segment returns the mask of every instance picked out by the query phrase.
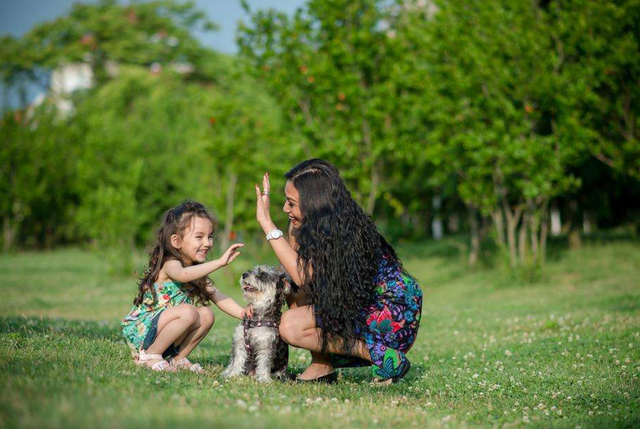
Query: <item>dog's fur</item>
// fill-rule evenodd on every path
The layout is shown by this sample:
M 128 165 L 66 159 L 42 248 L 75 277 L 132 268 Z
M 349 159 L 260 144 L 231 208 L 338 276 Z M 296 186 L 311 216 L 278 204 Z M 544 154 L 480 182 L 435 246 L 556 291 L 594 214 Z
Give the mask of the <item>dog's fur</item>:
M 245 327 L 242 322 L 234 332 L 230 363 L 222 375 L 228 378 L 234 377 L 244 374 L 255 375 L 257 381 L 266 382 L 272 381 L 272 377 L 285 378 L 288 362 L 288 345 L 280 338 L 278 328 L 269 326 L 253 326 L 247 330 L 247 337 L 251 353 L 247 353 L 245 342 Z M 279 325 L 283 303 L 286 297 L 291 291 L 291 283 L 287 278 L 285 274 L 275 268 L 263 265 L 259 265 L 242 274 L 240 280 L 245 300 L 254 307 L 252 321 L 274 321 Z

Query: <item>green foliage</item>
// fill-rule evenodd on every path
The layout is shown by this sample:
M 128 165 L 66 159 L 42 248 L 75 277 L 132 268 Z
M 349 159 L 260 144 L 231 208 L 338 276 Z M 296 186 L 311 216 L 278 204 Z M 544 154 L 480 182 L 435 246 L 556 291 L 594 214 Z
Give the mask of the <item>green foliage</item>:
M 197 63 L 199 57 L 204 51 L 197 40 L 190 34 L 190 30 L 201 28 L 211 31 L 214 27 L 203 13 L 195 10 L 193 2 L 156 1 L 131 3 L 125 6 L 114 0 L 102 0 L 96 5 L 76 3 L 69 14 L 55 20 L 37 26 L 25 36 L 23 42 L 28 51 L 32 53 L 35 64 L 40 67 L 54 68 L 68 63 L 87 62 L 91 65 L 98 80 L 106 78 L 106 68 L 109 61 L 119 64 L 149 65 L 153 63 L 166 64 L 180 62 Z
M 39 243 L 49 246 L 65 238 L 64 226 L 68 220 L 69 209 L 66 204 L 74 199 L 71 190 L 74 181 L 73 177 L 74 168 L 68 161 L 76 157 L 76 148 L 64 139 L 65 133 L 64 125 L 56 121 L 54 112 L 49 105 L 45 105 L 32 114 L 19 111 L 6 113 L 1 119 L 0 170 L 0 216 L 3 220 L 3 245 L 5 250 L 12 249 L 18 240 L 18 236 L 29 237 L 21 244 L 32 245 Z
M 239 57 L 220 55 L 201 46 L 191 32 L 213 26 L 192 2 L 154 1 L 126 4 L 106 0 L 93 5 L 76 4 L 67 16 L 38 26 L 20 39 L 4 37 L 0 43 L 0 79 L 13 90 L 67 64 L 88 64 L 93 71 L 93 87 L 70 95 L 52 94 L 41 107 L 6 113 L 0 129 L 0 187 L 7 196 L 0 204 L 4 246 L 89 242 L 130 260 L 131 249 L 148 241 L 163 210 L 189 197 L 208 204 L 220 219 L 220 243 L 223 247 L 234 232 L 255 230 L 253 185 L 266 170 L 277 180 L 290 166 L 307 157 L 322 157 L 336 163 L 356 198 L 393 240 L 426 236 L 433 217 L 456 216 L 454 232 L 470 230 L 472 260 L 479 260 L 480 247 L 494 241 L 513 267 L 536 273 L 545 256 L 549 206 L 579 197 L 583 211 L 604 205 L 596 194 L 580 188 L 585 180 L 593 185 L 595 159 L 623 174 L 638 177 L 640 150 L 638 142 L 638 26 L 640 10 L 635 0 L 603 3 L 593 0 L 539 2 L 498 0 L 382 1 L 311 0 L 291 16 L 270 10 L 249 11 L 250 19 L 238 31 Z M 611 188 L 617 192 L 639 182 L 619 179 Z M 274 215 L 279 215 L 280 194 L 274 193 Z M 632 210 L 621 209 L 619 217 L 638 217 Z M 72 110 L 55 111 L 69 101 Z M 620 193 L 632 199 L 637 192 Z M 602 218 L 615 208 L 605 207 Z
M 398 149 L 395 86 L 392 76 L 392 66 L 397 59 L 393 39 L 389 37 L 389 14 L 382 1 L 374 0 L 349 1 L 336 0 L 332 1 L 311 1 L 291 17 L 274 11 L 256 11 L 250 25 L 242 26 L 238 39 L 243 56 L 249 60 L 254 71 L 278 101 L 285 115 L 290 132 L 302 139 L 305 156 L 327 158 L 336 164 L 345 178 L 353 185 L 355 197 L 372 213 L 377 199 L 387 184 L 382 180 L 384 170 L 391 171 Z

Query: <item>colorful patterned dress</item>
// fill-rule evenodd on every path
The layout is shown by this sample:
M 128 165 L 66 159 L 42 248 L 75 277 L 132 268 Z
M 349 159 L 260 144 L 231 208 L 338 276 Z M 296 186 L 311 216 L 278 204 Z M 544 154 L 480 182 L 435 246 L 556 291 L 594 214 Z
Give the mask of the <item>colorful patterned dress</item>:
M 122 328 L 126 341 L 135 359 L 143 347 L 147 347 L 151 344 L 145 344 L 145 339 L 147 343 L 156 339 L 157 322 L 161 313 L 166 309 L 184 303 L 194 305 L 193 299 L 188 296 L 181 288 L 181 283 L 173 281 L 166 282 L 153 284 L 157 299 L 155 305 L 153 302 L 153 296 L 150 290 L 145 291 L 141 305 L 134 305 L 129 313 L 122 321 Z
M 422 292 L 418 283 L 393 261 L 384 257 L 374 280 L 375 288 L 375 302 L 369 307 L 362 310 L 362 316 L 368 326 L 360 333 L 365 342 L 371 356 L 372 362 L 352 357 L 337 355 L 332 355 L 332 363 L 335 368 L 366 366 L 372 365 L 373 376 L 386 379 L 404 375 L 408 369 L 409 363 L 406 354 L 415 341 L 421 316 L 422 300 Z M 318 326 L 323 326 L 319 320 Z

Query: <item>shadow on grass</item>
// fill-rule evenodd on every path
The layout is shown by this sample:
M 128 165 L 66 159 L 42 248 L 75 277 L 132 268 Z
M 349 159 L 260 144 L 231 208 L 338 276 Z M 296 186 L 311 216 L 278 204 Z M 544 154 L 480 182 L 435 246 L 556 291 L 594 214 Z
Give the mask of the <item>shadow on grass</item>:
M 640 237 L 626 230 L 613 230 L 609 231 L 599 231 L 586 235 L 581 235 L 582 246 L 592 246 L 617 243 L 640 244 Z M 555 262 L 560 261 L 572 250 L 569 245 L 568 235 L 562 235 L 555 237 L 548 237 L 546 260 L 549 262 Z
M 49 335 L 53 334 L 80 337 L 90 339 L 121 340 L 121 334 L 119 328 L 116 324 L 112 323 L 88 321 L 72 321 L 61 319 L 52 318 L 22 317 L 2 317 L 0 320 L 0 334 L 16 333 L 26 335 Z
M 117 324 L 91 321 L 71 321 L 62 319 L 29 317 L 0 317 L 0 335 L 9 334 L 15 334 L 29 336 L 60 335 L 95 340 L 102 340 L 118 342 L 122 340 L 120 329 Z M 230 358 L 227 344 L 223 347 L 207 343 L 202 349 L 201 353 L 205 353 L 207 357 L 200 357 L 198 361 L 208 367 L 217 366 L 224 368 L 228 365 Z M 352 383 L 367 383 L 372 382 L 371 367 L 341 368 L 341 380 Z M 421 376 L 424 371 L 423 365 L 414 363 L 405 381 L 412 382 Z M 290 363 L 288 372 L 295 375 L 302 373 L 307 366 Z

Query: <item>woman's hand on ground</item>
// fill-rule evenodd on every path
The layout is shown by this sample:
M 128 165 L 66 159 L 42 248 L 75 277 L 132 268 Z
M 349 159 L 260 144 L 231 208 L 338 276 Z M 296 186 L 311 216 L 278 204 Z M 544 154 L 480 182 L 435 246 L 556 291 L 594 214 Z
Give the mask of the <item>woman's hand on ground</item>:
M 222 267 L 229 265 L 232 261 L 236 259 L 240 254 L 238 250 L 245 245 L 241 243 L 235 243 L 228 248 L 225 252 L 218 260 Z

